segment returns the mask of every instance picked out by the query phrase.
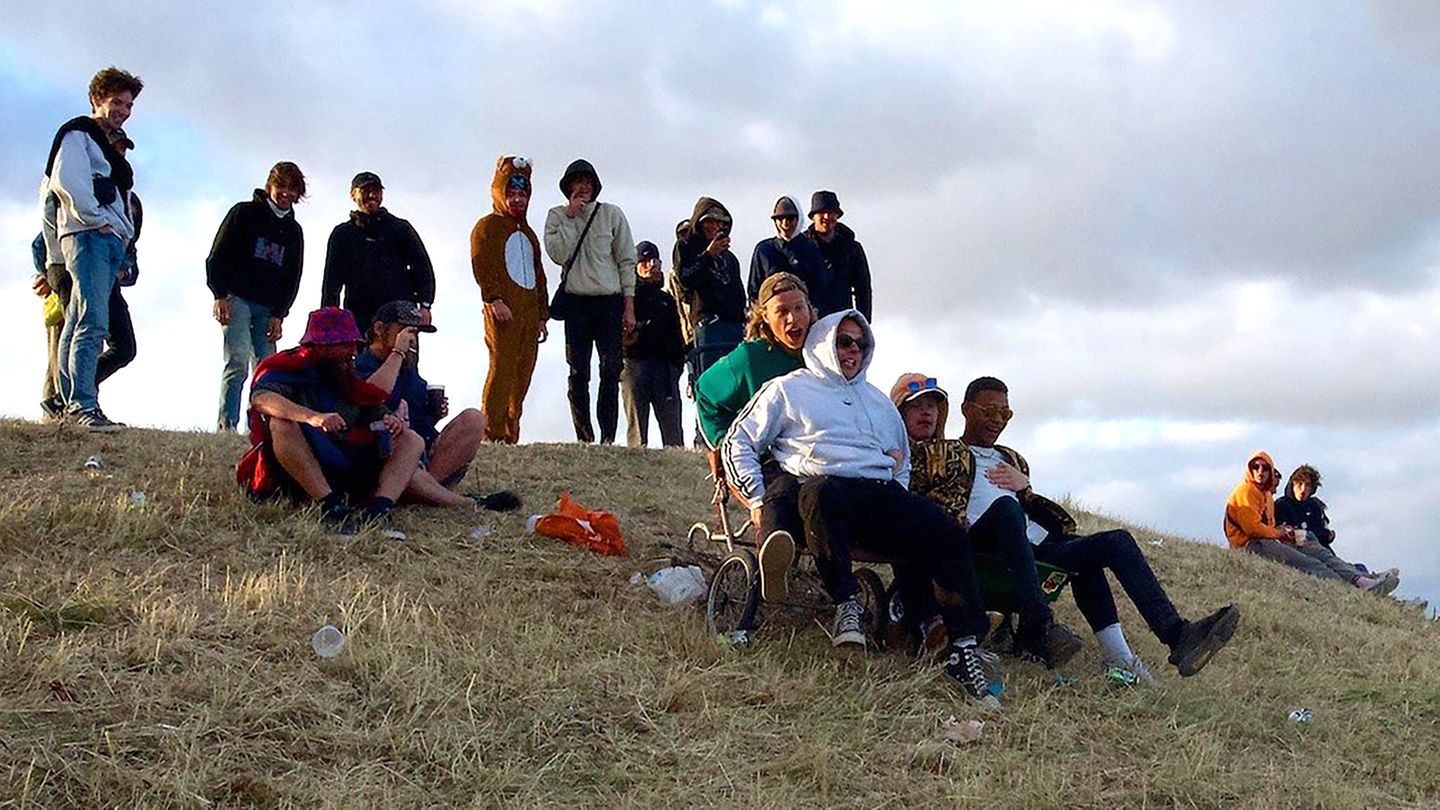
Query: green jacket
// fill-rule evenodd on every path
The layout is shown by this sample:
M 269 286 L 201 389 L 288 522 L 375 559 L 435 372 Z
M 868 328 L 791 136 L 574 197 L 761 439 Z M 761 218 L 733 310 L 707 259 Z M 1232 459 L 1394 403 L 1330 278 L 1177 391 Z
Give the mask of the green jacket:
M 694 392 L 700 429 L 710 447 L 718 447 L 739 413 L 765 382 L 804 367 L 803 359 L 791 355 L 782 348 L 762 340 L 747 340 L 712 365 L 696 380 Z

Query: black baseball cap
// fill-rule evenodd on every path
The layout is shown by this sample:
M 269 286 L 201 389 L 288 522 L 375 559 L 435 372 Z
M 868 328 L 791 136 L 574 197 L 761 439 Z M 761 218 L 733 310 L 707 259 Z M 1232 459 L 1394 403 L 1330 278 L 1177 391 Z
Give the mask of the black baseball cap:
M 637 263 L 653 259 L 659 259 L 659 251 L 657 246 L 652 242 L 646 240 L 636 244 Z
M 432 333 L 437 331 L 436 327 L 423 321 L 418 303 L 412 301 L 396 300 L 382 305 L 373 316 L 372 321 L 382 323 L 398 323 L 408 327 L 414 327 L 423 332 Z
M 384 187 L 379 176 L 372 172 L 364 171 L 355 175 L 351 183 L 351 190 L 358 189 L 373 185 L 379 186 L 383 191 Z

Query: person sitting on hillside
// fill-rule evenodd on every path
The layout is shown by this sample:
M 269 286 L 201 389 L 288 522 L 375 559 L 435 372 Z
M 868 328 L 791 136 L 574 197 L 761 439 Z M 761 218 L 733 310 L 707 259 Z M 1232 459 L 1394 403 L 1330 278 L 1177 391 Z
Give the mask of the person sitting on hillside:
M 436 327 L 426 322 L 416 302 L 397 300 L 382 305 L 376 312 L 368 333 L 369 343 L 355 358 L 355 370 L 358 376 L 388 393 L 387 407 L 407 421 L 408 426 L 425 441 L 421 465 L 407 487 L 406 495 L 424 503 L 441 506 L 472 506 L 475 500 L 452 491 L 464 477 L 478 450 L 484 434 L 485 420 L 479 409 L 467 408 L 458 414 L 440 431 L 436 424 L 449 414 L 449 400 L 438 395 L 432 402 L 427 381 L 417 371 L 414 352 L 418 332 L 435 333 Z
M 1285 493 L 1275 500 L 1275 515 L 1278 523 L 1295 527 L 1298 538 L 1303 530 L 1307 535 L 1307 539 L 1312 539 L 1331 550 L 1336 534 L 1330 527 L 1326 504 L 1315 495 L 1321 484 L 1321 475 L 1317 469 L 1307 464 L 1297 467 L 1291 474 L 1288 480 Z M 1391 568 L 1374 575 L 1383 579 L 1392 577 L 1398 586 L 1399 580 L 1399 569 Z M 1356 569 L 1367 575 L 1371 573 L 1365 565 L 1351 562 Z
M 1398 576 L 1371 577 L 1337 556 L 1326 546 L 1304 531 L 1297 534 L 1295 527 L 1277 520 L 1273 495 L 1279 480 L 1272 457 L 1264 451 L 1257 451 L 1248 458 L 1245 475 L 1233 490 L 1227 502 L 1223 527 L 1230 547 L 1244 549 L 1322 579 L 1340 581 L 1379 595 L 1389 594 L 1398 585 Z
M 391 508 L 410 483 L 425 449 L 425 441 L 385 407 L 388 392 L 355 376 L 354 354 L 365 343 L 350 312 L 333 306 L 311 312 L 299 347 L 274 354 L 259 365 L 252 380 L 249 418 L 251 449 L 237 468 L 237 479 L 253 499 L 266 500 L 282 492 L 319 503 L 322 521 L 346 534 L 353 534 L 361 524 L 381 526 L 389 523 Z M 362 511 L 354 514 L 347 498 L 367 502 Z
M 756 303 L 751 307 L 745 331 L 746 340 L 707 369 L 696 382 L 694 390 L 699 429 L 708 447 L 718 448 L 736 417 L 765 382 L 804 367 L 802 352 L 811 327 L 818 316 L 808 297 L 807 285 L 795 275 L 782 271 L 766 277 L 760 284 Z M 768 494 L 754 523 L 758 543 L 762 593 L 767 602 L 783 598 L 787 591 L 785 574 L 796 556 L 795 537 L 804 535 L 796 501 L 798 481 L 769 457 L 762 462 L 762 478 Z
M 952 643 L 943 668 L 972 700 L 994 709 L 999 706 L 983 672 L 976 639 L 989 628 L 965 530 L 934 503 L 907 491 L 910 472 L 908 440 L 901 417 L 887 397 L 865 381 L 865 371 L 874 356 L 874 337 L 864 316 L 853 308 L 821 319 L 810 331 L 804 349 L 806 368 L 767 382 L 736 418 L 720 450 L 729 484 L 758 523 L 760 507 L 770 497 L 762 470 L 761 457 L 770 452 L 781 469 L 800 479 L 798 501 L 808 547 L 816 553 L 825 590 L 837 604 L 831 638 L 836 645 L 865 645 L 858 584 L 851 565 L 852 548 L 863 548 L 918 565 L 930 573 Z
M 944 439 L 949 397 L 932 376 L 902 374 L 892 390 L 912 443 L 911 491 L 927 496 L 968 528 L 974 546 L 1000 549 L 1022 594 L 1022 605 L 1036 615 L 1035 599 L 1041 599 L 1034 571 L 1036 559 L 1073 573 L 1072 595 L 1102 648 L 1102 667 L 1108 676 L 1125 683 L 1154 683 L 1154 677 L 1125 639 L 1105 570 L 1110 569 L 1156 637 L 1172 651 L 1168 659 L 1184 677 L 1194 675 L 1229 641 L 1239 621 L 1239 610 L 1231 604 L 1196 622 L 1182 619 L 1129 532 L 1121 529 L 1080 536 L 1076 521 L 1062 506 L 1037 494 L 1030 485 L 1028 463 L 1017 451 L 996 443 L 1012 417 L 1006 384 L 993 377 L 979 377 L 967 386 L 961 408 L 965 426 L 961 440 Z M 1041 615 L 1033 618 L 1027 643 L 1025 608 L 1021 609 L 1020 647 L 1043 657 Z

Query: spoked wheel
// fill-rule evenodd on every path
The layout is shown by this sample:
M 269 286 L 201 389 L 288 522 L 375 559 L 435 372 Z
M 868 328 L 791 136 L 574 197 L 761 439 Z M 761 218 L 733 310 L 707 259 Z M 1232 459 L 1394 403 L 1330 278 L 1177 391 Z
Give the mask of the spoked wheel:
M 866 568 L 856 568 L 854 572 L 860 586 L 860 591 L 857 597 L 863 611 L 862 620 L 867 637 L 877 645 L 883 645 L 886 640 L 885 632 L 888 625 L 889 611 L 888 594 L 878 574 L 873 570 Z
M 758 575 L 758 566 L 754 553 L 748 549 L 737 549 L 723 561 L 711 581 L 706 607 L 706 622 L 711 634 L 728 635 L 736 631 L 748 631 L 753 629 L 759 590 Z

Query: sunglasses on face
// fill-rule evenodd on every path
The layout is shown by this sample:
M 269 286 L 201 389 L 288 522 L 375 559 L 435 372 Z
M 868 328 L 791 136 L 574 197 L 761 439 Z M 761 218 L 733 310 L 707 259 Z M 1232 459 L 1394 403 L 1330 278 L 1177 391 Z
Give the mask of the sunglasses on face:
M 1255 462 L 1250 465 L 1250 469 L 1254 471 L 1266 472 L 1271 469 L 1270 465 L 1266 464 L 1263 462 Z
M 856 338 L 846 334 L 842 334 L 836 337 L 836 344 L 838 348 L 843 349 L 857 348 L 861 351 L 867 351 L 871 345 L 862 338 Z
M 938 389 L 938 382 L 936 378 L 930 377 L 923 380 L 917 380 L 908 382 L 906 386 L 909 393 L 917 393 L 923 391 Z
M 1013 410 L 1008 407 L 991 404 L 982 406 L 971 402 L 970 406 L 977 413 L 986 419 L 998 419 L 1007 422 L 1011 420 L 1014 414 Z

